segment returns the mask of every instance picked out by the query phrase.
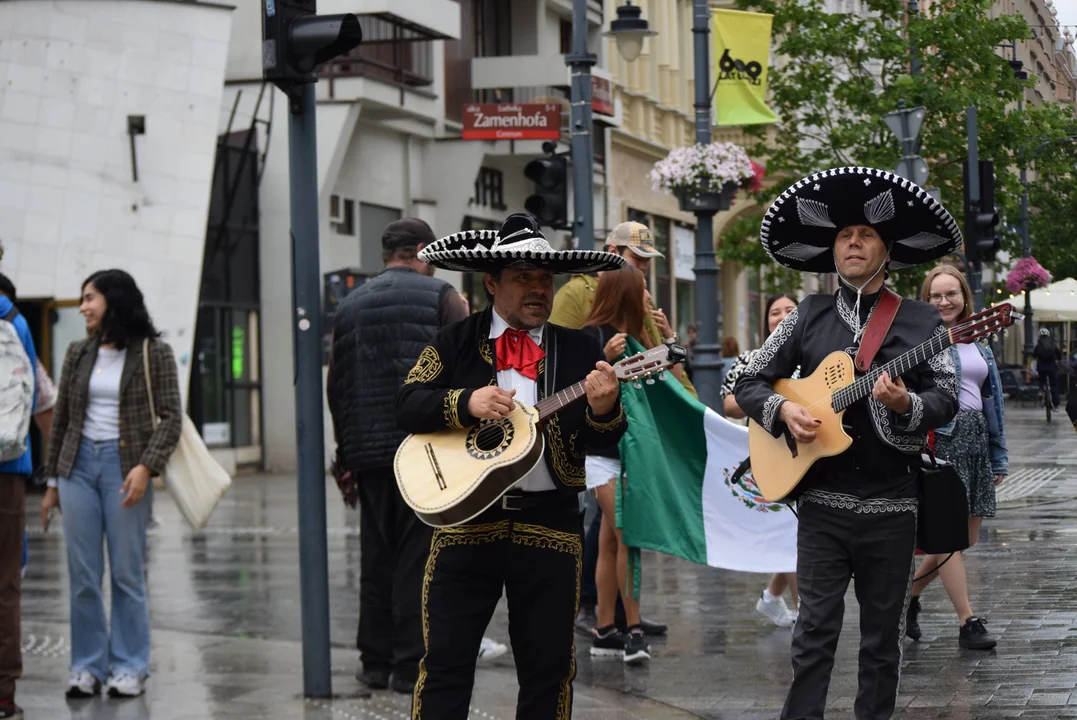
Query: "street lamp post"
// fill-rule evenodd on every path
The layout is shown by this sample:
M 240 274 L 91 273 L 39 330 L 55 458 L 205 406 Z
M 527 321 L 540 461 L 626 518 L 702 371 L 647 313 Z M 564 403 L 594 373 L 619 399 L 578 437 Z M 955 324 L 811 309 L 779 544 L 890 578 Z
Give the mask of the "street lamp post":
M 718 335 L 718 298 L 717 285 L 719 269 L 716 260 L 713 233 L 713 221 L 715 210 L 697 207 L 694 211 L 697 220 L 696 229 L 694 306 L 698 338 L 694 349 L 693 381 L 701 401 L 712 409 L 719 409 L 720 371 Z M 709 49 L 711 12 L 707 0 L 693 0 L 693 28 L 695 75 L 695 143 L 710 144 L 712 137 L 712 125 L 709 72 L 710 54 Z
M 573 168 L 573 233 L 578 247 L 589 251 L 594 245 L 592 107 L 591 67 L 597 63 L 596 56 L 588 52 L 587 0 L 573 0 L 572 15 L 572 53 L 565 57 L 571 73 L 570 118 L 571 156 Z

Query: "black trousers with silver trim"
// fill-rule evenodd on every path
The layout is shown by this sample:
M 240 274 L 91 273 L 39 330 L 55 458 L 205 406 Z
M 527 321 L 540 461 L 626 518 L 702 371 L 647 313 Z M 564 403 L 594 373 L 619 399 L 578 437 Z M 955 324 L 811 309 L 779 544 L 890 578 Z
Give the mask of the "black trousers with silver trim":
M 482 638 L 503 591 L 507 597 L 510 639 L 520 687 L 517 704 L 516 720 L 570 720 L 572 705 L 572 684 L 575 674 L 574 622 L 578 609 L 582 563 L 582 517 L 576 497 L 570 496 L 553 506 L 514 511 L 495 506 L 468 524 L 434 531 L 423 587 L 423 630 L 426 646 L 413 699 L 412 720 L 464 720 L 468 717 L 476 663 Z
M 798 561 L 799 614 L 793 633 L 792 660 L 794 678 L 781 715 L 781 720 L 822 720 L 845 610 L 845 594 L 852 579 L 860 609 L 860 641 L 858 687 L 854 707 L 856 720 L 888 720 L 894 712 L 900 671 L 902 639 L 911 583 L 916 530 L 915 500 L 874 501 L 860 502 L 848 495 L 806 492 L 799 504 Z

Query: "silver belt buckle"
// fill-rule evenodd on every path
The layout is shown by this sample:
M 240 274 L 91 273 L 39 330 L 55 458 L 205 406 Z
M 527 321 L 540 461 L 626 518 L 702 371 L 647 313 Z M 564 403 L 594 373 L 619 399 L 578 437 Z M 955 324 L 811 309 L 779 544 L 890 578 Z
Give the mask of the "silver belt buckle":
M 503 510 L 508 511 L 519 511 L 520 508 L 516 507 L 511 507 L 509 503 L 512 496 L 507 494 L 502 496 L 501 501 L 501 506 Z

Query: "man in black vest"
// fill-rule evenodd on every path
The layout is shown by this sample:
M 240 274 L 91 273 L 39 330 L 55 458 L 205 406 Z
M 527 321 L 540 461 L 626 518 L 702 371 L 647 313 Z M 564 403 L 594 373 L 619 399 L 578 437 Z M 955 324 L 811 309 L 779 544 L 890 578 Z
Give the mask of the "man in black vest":
M 441 328 L 468 316 L 463 299 L 450 284 L 432 277 L 435 268 L 417 259 L 418 252 L 436 239 L 430 227 L 420 219 L 403 219 L 387 225 L 382 237 L 384 271 L 349 294 L 340 305 L 335 319 L 327 392 L 337 445 L 335 469 L 346 497 L 353 506 L 357 495 L 361 516 L 360 614 L 357 643 L 363 668 L 359 679 L 372 688 L 386 688 L 390 682 L 399 692 L 412 692 L 423 651 L 420 603 L 423 572 L 432 532 L 400 498 L 392 466 L 395 453 L 405 434 L 396 426 L 393 397 L 422 351 Z
M 517 718 L 558 720 L 570 718 L 575 670 L 574 629 L 582 565 L 582 521 L 577 494 L 585 488 L 584 448 L 616 445 L 627 426 L 614 370 L 606 363 L 596 337 L 547 323 L 553 299 L 553 272 L 590 272 L 623 267 L 623 259 L 609 252 L 552 250 L 533 218 L 523 214 L 510 216 L 499 231 L 467 231 L 443 238 L 420 254 L 424 260 L 447 269 L 485 273 L 483 279 L 492 307 L 440 331 L 423 353 L 397 395 L 397 417 L 402 429 L 419 434 L 472 427 L 484 419 L 498 419 L 513 411 L 515 403 L 528 406 L 584 380 L 587 399 L 563 407 L 545 422 L 543 459 L 492 506 L 464 524 L 435 529 L 423 586 L 423 626 L 427 645 L 413 699 L 413 720 L 467 720 L 479 643 L 503 591 L 507 594 L 511 637 L 519 684 Z

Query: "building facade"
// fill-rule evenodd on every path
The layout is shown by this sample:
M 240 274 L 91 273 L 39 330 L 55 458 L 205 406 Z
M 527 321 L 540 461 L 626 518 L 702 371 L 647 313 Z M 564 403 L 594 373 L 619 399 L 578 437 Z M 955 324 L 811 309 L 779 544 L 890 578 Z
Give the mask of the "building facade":
M 10 277 L 19 292 L 19 309 L 30 322 L 39 356 L 56 378 L 69 343 L 86 335 L 78 309 L 82 282 L 95 270 L 114 267 L 128 270 L 137 281 L 153 319 L 175 351 L 184 390 L 189 376 L 220 104 L 232 21 L 232 8 L 212 3 L 181 3 L 158 0 L 53 0 L 10 0 L 0 4 L 0 214 L 1 271 Z

